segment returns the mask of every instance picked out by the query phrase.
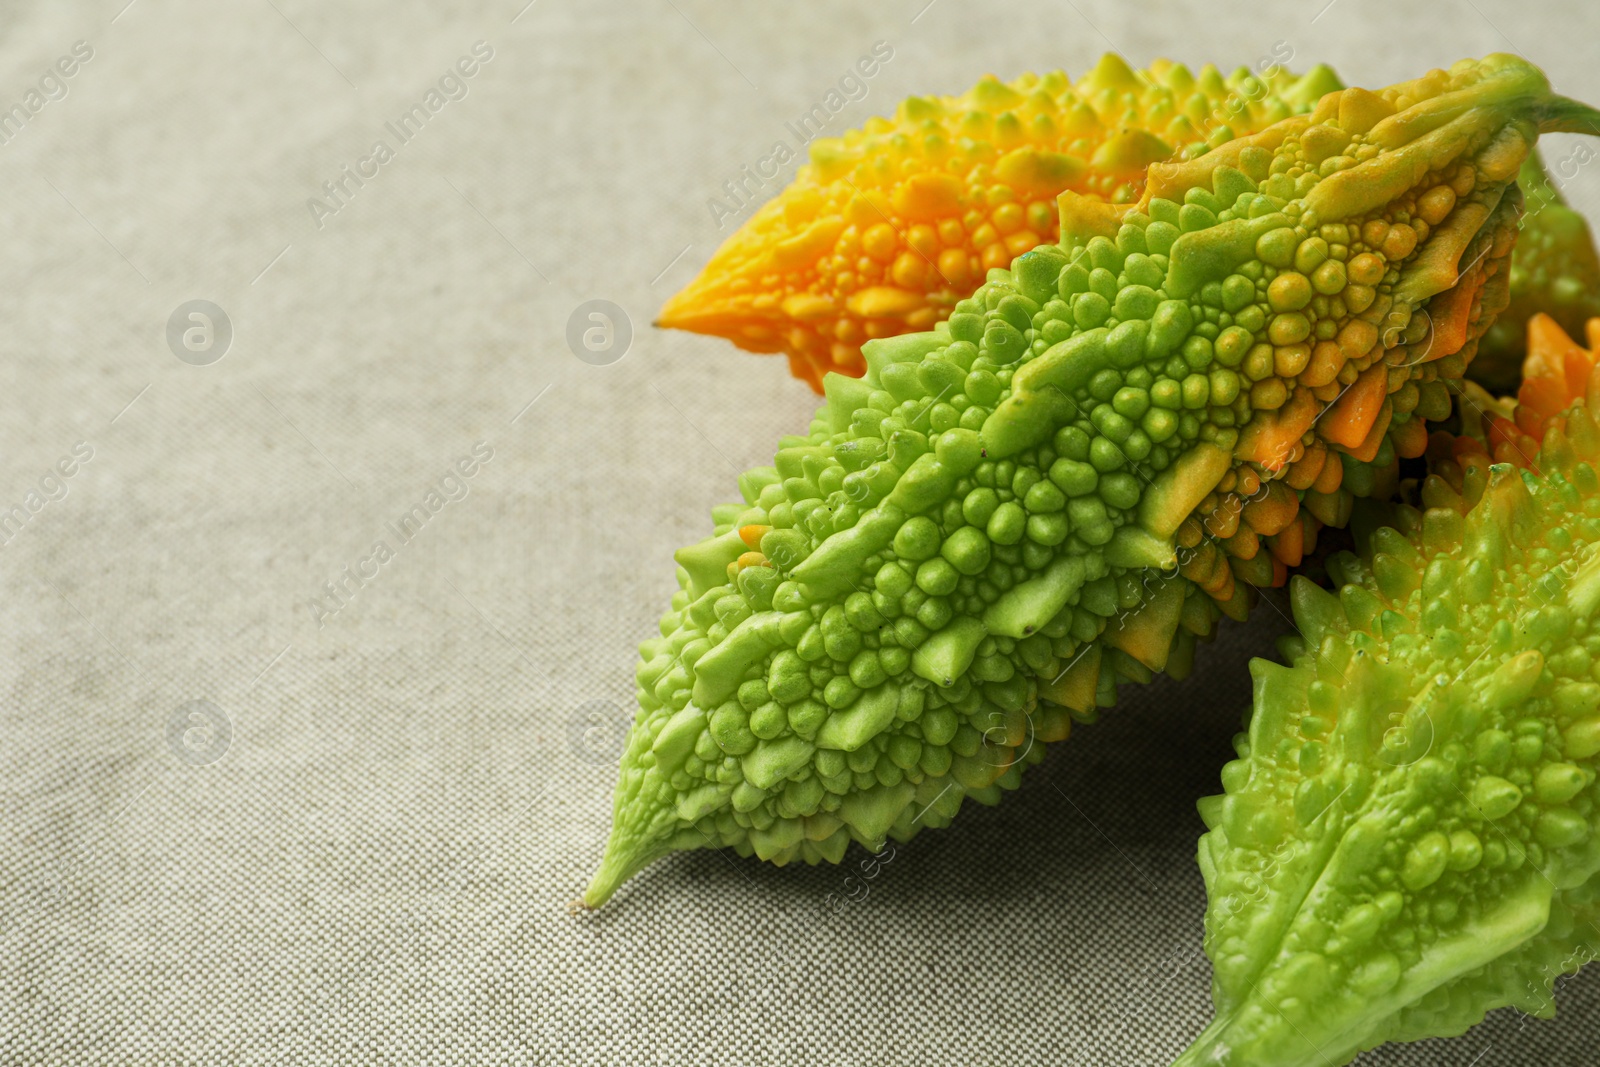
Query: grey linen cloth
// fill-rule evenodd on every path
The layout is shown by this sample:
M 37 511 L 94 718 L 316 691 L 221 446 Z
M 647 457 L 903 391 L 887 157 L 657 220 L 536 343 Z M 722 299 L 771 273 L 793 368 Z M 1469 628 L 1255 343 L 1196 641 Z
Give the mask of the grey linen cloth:
M 1194 799 L 1213 791 L 1250 690 L 1246 663 L 1288 628 L 1280 596 L 1202 650 L 1195 678 L 1132 689 L 1100 725 L 1081 728 L 996 809 L 976 807 L 873 864 L 856 848 L 840 868 L 782 868 L 704 851 L 659 862 L 596 914 L 568 910 L 601 855 L 635 658 L 674 588 L 671 551 L 708 530 L 708 513 L 816 402 L 777 360 L 649 327 L 653 312 L 796 167 L 796 119 L 822 104 L 834 133 L 919 92 L 959 92 L 985 73 L 1086 69 L 1109 47 L 1134 61 L 1333 63 L 1350 83 L 1382 84 L 1470 54 L 1521 49 L 1571 95 L 1600 101 L 1594 8 L 1499 1 L 1175 4 L 905 2 L 784 7 L 685 0 L 314 4 L 301 0 L 30 0 L 0 11 L 0 109 L 0 161 L 0 517 L 0 915 L 0 1063 L 9 1065 L 602 1064 L 1164 1064 L 1204 1025 L 1209 1007 Z M 1600 1036 L 1600 971 L 1567 985 L 1559 1021 L 1531 1023 L 1505 1011 L 1467 1037 L 1368 1054 L 1363 1065 L 1584 1067 Z M 587 300 L 614 301 L 610 349 L 576 358 L 568 324 Z M 1569 194 L 1598 204 L 1596 168 L 1575 164 Z M 860 82 L 840 83 L 880 43 L 891 54 Z

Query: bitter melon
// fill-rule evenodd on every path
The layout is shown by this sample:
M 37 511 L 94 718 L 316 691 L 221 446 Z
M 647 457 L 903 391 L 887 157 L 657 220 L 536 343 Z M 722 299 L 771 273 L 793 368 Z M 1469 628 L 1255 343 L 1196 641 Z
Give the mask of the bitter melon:
M 1196 74 L 1181 65 L 1159 60 L 1147 71 L 1136 71 L 1109 53 L 1074 85 L 1063 71 L 1027 75 L 1005 84 L 989 76 L 960 97 L 913 97 L 900 104 L 892 119 L 874 118 L 859 130 L 816 141 L 793 183 L 759 210 L 721 245 L 701 274 L 662 308 L 657 325 L 723 336 L 749 351 L 787 353 L 793 373 L 817 390 L 829 370 L 859 376 L 865 369 L 859 346 L 866 340 L 932 328 L 984 280 L 986 270 L 1006 267 L 1017 255 L 1058 237 L 1055 197 L 1066 189 L 1126 205 L 1138 198 L 1148 163 L 1191 155 L 1310 108 L 1324 92 L 1341 87 L 1332 70 L 1319 66 L 1298 79 L 1275 61 L 1225 77 L 1209 64 Z
M 1507 1004 L 1542 1018 L 1554 1013 L 1552 982 L 1600 955 L 1600 635 L 1600 426 L 1593 415 L 1600 390 L 1592 353 L 1570 360 L 1536 333 L 1530 343 L 1529 384 L 1548 406 L 1539 412 L 1520 407 L 1511 421 L 1533 452 L 1495 463 L 1487 451 L 1507 442 L 1436 434 L 1418 504 L 1390 510 L 1394 524 L 1370 535 L 1363 558 L 1346 552 L 1330 560 L 1336 594 L 1296 577 L 1291 593 L 1300 634 L 1284 643 L 1289 666 L 1256 660 L 1254 715 L 1222 777 L 1226 792 L 1200 804 L 1209 832 L 1201 842 L 1200 861 L 1209 892 L 1205 947 L 1214 961 L 1215 1021 L 1174 1067 L 1337 1067 L 1376 1044 L 1458 1034 Z M 1488 412 L 1487 438 L 1504 433 L 1503 414 Z
M 1152 166 L 1140 204 L 1125 210 L 1067 192 L 1061 199 L 1063 242 L 1024 253 L 934 331 L 869 342 L 865 380 L 832 374 L 809 436 L 784 439 L 773 465 L 742 477 L 743 503 L 717 510 L 715 535 L 678 553 L 680 589 L 656 639 L 641 647 L 638 715 L 623 759 L 611 840 L 586 900 L 598 904 L 643 865 L 673 849 L 724 846 L 772 860 L 837 861 L 852 838 L 871 848 L 950 819 L 966 794 L 992 801 L 1079 714 L 1111 701 L 1117 680 L 1188 665 L 1195 635 L 1209 632 L 1217 612 L 1243 608 L 1240 586 L 1279 584 L 1321 522 L 1346 522 L 1354 495 L 1393 481 L 1396 457 L 1422 454 L 1426 419 L 1449 412 L 1444 379 L 1457 378 L 1495 308 L 1516 219 L 1515 175 L 1540 126 L 1563 129 L 1582 108 L 1552 96 L 1538 71 L 1515 57 L 1494 56 L 1373 93 L 1355 88 L 1324 96 L 1315 110 L 1181 164 Z

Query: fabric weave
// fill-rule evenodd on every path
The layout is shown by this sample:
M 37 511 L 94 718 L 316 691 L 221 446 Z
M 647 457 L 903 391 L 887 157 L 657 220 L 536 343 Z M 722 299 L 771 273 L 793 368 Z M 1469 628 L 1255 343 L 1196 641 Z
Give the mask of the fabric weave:
M 838 2 L 794 12 L 706 3 L 206 4 L 39 1 L 15 5 L 0 30 L 0 105 L 44 101 L 0 147 L 0 304 L 0 641 L 0 1063 L 22 1065 L 545 1064 L 1163 1064 L 1203 1027 L 1209 1009 L 1194 799 L 1212 792 L 1250 690 L 1245 664 L 1285 629 L 1281 599 L 1201 650 L 1196 678 L 1130 690 L 1101 724 L 1082 728 L 996 809 L 976 808 L 872 863 L 858 848 L 841 868 L 780 868 L 703 851 L 658 863 L 595 914 L 568 909 L 601 856 L 635 658 L 673 589 L 671 550 L 709 530 L 708 513 L 816 404 L 784 367 L 707 339 L 652 331 L 649 318 L 730 230 L 707 205 L 752 165 L 880 39 L 895 53 L 831 122 L 852 127 L 911 92 L 961 90 L 984 72 L 1086 68 L 1111 41 L 1138 66 L 1157 55 L 1248 62 L 1288 40 L 1299 68 L 1320 60 L 1369 85 L 1504 47 L 1503 25 L 1568 95 L 1599 101 L 1594 13 L 1478 1 L 1448 12 L 1343 0 L 1313 23 L 1316 5 L 1254 4 L 1203 15 L 1182 5 L 916 3 L 868 11 Z M 1363 1065 L 1587 1066 L 1600 1028 L 1600 971 L 1567 985 L 1558 1022 L 1530 1024 L 1504 1012 L 1465 1038 L 1369 1054 Z M 566 341 L 572 311 L 591 299 L 615 301 L 633 328 L 626 356 L 577 359 Z M 233 336 L 221 360 L 177 359 L 166 330 L 175 308 L 201 298 L 224 310 Z M 403 142 L 387 127 L 437 90 L 443 103 Z M 82 39 L 94 53 L 56 88 L 42 79 Z M 1567 192 L 1580 208 L 1597 179 L 1582 169 Z

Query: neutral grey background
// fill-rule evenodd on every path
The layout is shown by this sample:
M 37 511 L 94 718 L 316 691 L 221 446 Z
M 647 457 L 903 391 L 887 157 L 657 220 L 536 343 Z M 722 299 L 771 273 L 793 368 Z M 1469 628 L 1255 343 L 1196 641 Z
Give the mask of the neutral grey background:
M 1208 1007 L 1193 799 L 1212 791 L 1249 688 L 1244 664 L 1287 625 L 1273 605 L 1205 650 L 1197 679 L 1152 685 L 1054 753 L 1006 802 L 904 846 L 867 882 L 856 867 L 786 870 L 703 852 L 659 863 L 598 914 L 568 911 L 600 853 L 612 806 L 605 723 L 630 712 L 634 653 L 674 589 L 671 549 L 706 532 L 708 505 L 734 496 L 734 476 L 807 421 L 815 400 L 781 362 L 648 327 L 654 308 L 698 269 L 722 237 L 707 203 L 881 39 L 895 54 L 835 125 L 857 125 L 911 92 L 958 92 L 986 72 L 1087 68 L 1103 50 L 1234 66 L 1293 49 L 1297 66 L 1328 60 L 1352 83 L 1379 85 L 1464 56 L 1515 48 L 1544 66 L 1560 90 L 1600 102 L 1594 7 L 1491 0 L 1214 5 L 925 1 L 787 6 L 698 2 L 364 3 L 36 0 L 0 12 L 0 107 L 16 102 L 81 38 L 95 54 L 0 152 L 0 510 L 19 504 L 80 440 L 94 454 L 0 551 L 0 1064 L 1163 1064 L 1203 1025 Z M 1461 1039 L 1368 1055 L 1365 1065 L 1589 1065 L 1600 1033 L 1600 971 L 1571 983 L 1560 1021 L 1527 1025 L 1510 1014 Z M 595 297 L 618 302 L 635 327 L 631 351 L 610 367 L 580 363 L 563 342 L 572 309 Z M 234 339 L 219 363 L 193 367 L 167 349 L 166 319 L 191 298 L 224 308 Z M 468 88 L 403 147 L 383 129 L 481 39 L 495 51 Z M 389 528 L 480 441 L 493 456 L 411 541 Z M 383 138 L 396 154 L 320 228 L 306 202 Z M 392 554 L 336 613 L 320 590 L 383 540 Z M 232 729 L 223 746 L 176 709 L 209 700 Z M 1600 203 L 1600 180 L 1585 170 L 1570 187 L 1579 203 Z M 826 900 L 868 889 L 835 915 Z

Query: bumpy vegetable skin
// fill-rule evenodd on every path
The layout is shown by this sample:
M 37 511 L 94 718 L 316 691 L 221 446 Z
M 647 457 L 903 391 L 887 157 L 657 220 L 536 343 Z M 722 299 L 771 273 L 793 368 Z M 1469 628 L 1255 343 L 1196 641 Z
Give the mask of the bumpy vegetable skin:
M 1066 189 L 1125 204 L 1139 197 L 1148 163 L 1197 153 L 1311 107 L 1324 92 L 1341 87 L 1331 69 L 1318 67 L 1298 79 L 1274 63 L 1258 76 L 1242 67 L 1227 78 L 1209 64 L 1196 74 L 1179 64 L 1159 60 L 1147 71 L 1135 71 L 1109 53 L 1074 85 L 1065 73 L 1029 74 L 1005 84 L 989 76 L 960 97 L 914 97 L 901 103 L 892 119 L 874 118 L 862 129 L 816 142 L 793 183 L 729 237 L 697 278 L 663 307 L 657 325 L 720 335 L 753 352 L 786 352 L 794 374 L 820 391 L 824 373 L 864 374 L 860 345 L 870 339 L 930 329 L 982 283 L 988 269 L 1005 267 L 1018 255 L 1058 237 L 1055 197 Z
M 715 536 L 678 553 L 680 590 L 656 640 L 641 647 L 640 707 L 621 770 L 612 837 L 586 901 L 599 904 L 641 866 L 674 849 L 724 845 L 777 862 L 837 860 L 852 838 L 871 848 L 949 820 L 965 795 L 993 801 L 1072 719 L 1112 700 L 1116 682 L 1188 665 L 1195 635 L 1208 633 L 1218 611 L 1242 612 L 1242 586 L 1280 584 L 1322 522 L 1346 522 L 1354 495 L 1392 480 L 1396 456 L 1422 453 L 1424 416 L 1449 412 L 1442 377 L 1459 376 L 1511 244 L 1516 171 L 1540 113 L 1561 107 L 1521 60 L 1494 57 L 1383 91 L 1325 95 L 1314 118 L 1296 118 L 1178 166 L 1153 168 L 1140 206 L 1127 211 L 1063 193 L 1063 246 L 1041 246 L 999 271 L 938 330 L 868 343 L 865 381 L 834 374 L 809 436 L 785 439 L 773 465 L 742 478 L 743 503 L 718 511 Z
M 1587 219 L 1566 204 L 1535 153 L 1524 163 L 1519 180 L 1525 199 L 1525 210 L 1510 273 L 1510 303 L 1485 336 L 1468 376 L 1495 393 L 1514 391 L 1525 348 L 1526 325 L 1537 314 L 1547 314 L 1567 335 L 1580 336 L 1588 319 L 1600 314 L 1600 260 Z
M 1600 351 L 1600 317 L 1587 320 L 1588 349 L 1575 342 L 1553 317 L 1537 312 L 1526 322 L 1523 370 L 1515 397 L 1495 397 L 1469 381 L 1460 400 L 1462 433 L 1438 437 L 1431 441 L 1428 454 L 1431 468 L 1447 462 L 1460 466 L 1468 456 L 1482 467 L 1493 461 L 1531 469 L 1546 430 L 1562 424 L 1565 410 L 1575 400 L 1583 397 Z M 1459 480 L 1454 467 L 1441 468 Z
M 1000 410 L 1008 340 L 957 341 L 944 330 L 869 343 L 866 379 L 829 375 L 828 396 L 808 436 L 784 439 L 773 465 L 742 476 L 743 502 L 714 510 L 714 536 L 678 552 L 680 589 L 656 639 L 641 646 L 637 718 L 624 755 L 607 855 L 583 900 L 598 906 L 641 867 L 675 848 L 726 847 L 774 862 L 838 862 L 852 839 L 869 848 L 950 822 L 966 797 L 993 804 L 1052 743 L 1115 701 L 1117 682 L 1188 672 L 1199 637 L 1209 636 L 1220 613 L 1243 617 L 1250 595 L 1215 543 L 1197 544 L 1180 565 L 1170 535 L 1156 538 L 1133 522 L 1148 469 L 1079 425 L 1044 427 L 1046 439 L 1021 447 L 1015 414 Z M 1018 297 L 1010 272 L 1000 271 L 979 296 Z M 1274 578 L 1271 562 L 1251 573 Z
M 1390 511 L 1395 524 L 1370 536 L 1364 559 L 1345 553 L 1331 560 L 1337 595 L 1297 577 L 1291 594 L 1301 635 L 1286 642 L 1289 667 L 1256 660 L 1254 715 L 1223 775 L 1226 793 L 1200 804 L 1209 829 L 1199 856 L 1211 898 L 1206 921 L 1217 1018 L 1175 1067 L 1336 1067 L 1378 1043 L 1457 1035 L 1507 1004 L 1541 1018 L 1554 1014 L 1553 982 L 1600 956 L 1600 615 L 1600 427 L 1593 414 L 1600 390 L 1593 362 L 1549 360 L 1549 336 L 1530 339 L 1529 380 L 1556 411 L 1515 413 L 1532 451 L 1492 465 L 1488 451 L 1504 417 L 1489 411 L 1483 438 L 1436 434 L 1419 504 Z

